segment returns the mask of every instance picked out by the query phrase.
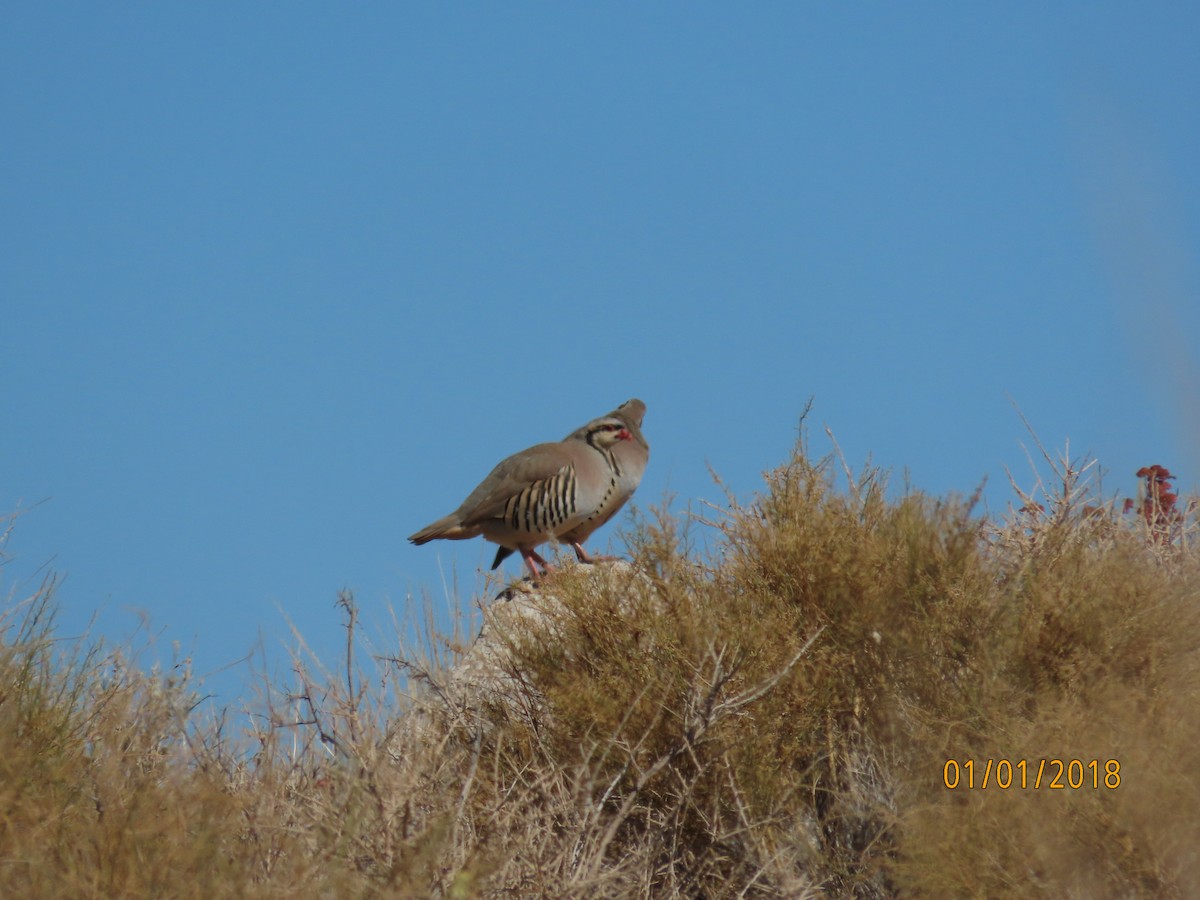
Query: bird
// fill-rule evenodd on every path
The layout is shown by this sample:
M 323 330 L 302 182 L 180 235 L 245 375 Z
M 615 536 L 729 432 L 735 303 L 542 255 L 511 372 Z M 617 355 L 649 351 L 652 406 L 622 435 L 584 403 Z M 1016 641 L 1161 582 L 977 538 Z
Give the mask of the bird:
M 418 546 L 435 539 L 462 540 L 481 536 L 499 546 L 491 568 L 496 569 L 511 553 L 518 552 L 535 580 L 552 569 L 536 548 L 552 538 L 570 545 L 581 562 L 592 563 L 609 557 L 590 557 L 582 543 L 616 514 L 638 487 L 648 461 L 649 448 L 640 428 L 647 406 L 636 397 L 568 434 L 562 441 L 537 444 L 501 460 L 455 511 L 412 534 L 407 540 Z

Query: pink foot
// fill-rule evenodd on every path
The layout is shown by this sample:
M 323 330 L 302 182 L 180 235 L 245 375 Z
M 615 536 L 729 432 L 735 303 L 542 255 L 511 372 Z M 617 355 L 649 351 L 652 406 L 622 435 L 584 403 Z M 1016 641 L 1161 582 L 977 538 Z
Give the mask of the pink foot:
M 580 543 L 573 543 L 572 546 L 580 562 L 586 564 L 594 564 L 600 562 L 611 562 L 618 561 L 620 557 L 602 555 L 594 556 L 590 556 Z

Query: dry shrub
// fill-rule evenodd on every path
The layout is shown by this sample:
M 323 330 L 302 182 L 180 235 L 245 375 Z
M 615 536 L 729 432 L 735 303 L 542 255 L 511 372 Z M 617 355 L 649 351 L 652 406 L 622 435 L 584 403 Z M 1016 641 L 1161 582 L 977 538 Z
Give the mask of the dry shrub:
M 690 525 L 661 510 L 628 530 L 632 566 L 565 569 L 543 582 L 537 596 L 495 601 L 496 611 L 536 610 L 488 637 L 497 678 L 484 691 L 470 668 L 441 665 L 435 646 L 356 657 L 355 606 L 346 595 L 347 655 L 334 674 L 298 657 L 293 685 L 270 684 L 245 730 L 200 715 L 185 665 L 144 674 L 98 643 L 53 641 L 51 583 L 0 621 L 0 892 L 5 896 L 159 897 L 496 896 L 593 897 L 1200 896 L 1200 868 L 1193 833 L 1200 816 L 1200 722 L 1200 562 L 1182 519 L 1168 537 L 1098 499 L 1077 468 L 1064 466 L 1053 491 L 1026 492 L 1021 509 L 999 523 L 977 512 L 973 500 L 889 493 L 884 477 L 870 469 L 837 489 L 830 460 L 813 464 L 799 448 L 752 502 L 731 502 L 709 526 L 718 537 L 708 556 L 693 549 Z M 1057 789 L 979 784 L 988 760 L 1026 761 L 1029 782 L 1042 759 L 1120 764 L 1120 786 Z M 975 787 L 944 785 L 946 760 L 974 764 Z

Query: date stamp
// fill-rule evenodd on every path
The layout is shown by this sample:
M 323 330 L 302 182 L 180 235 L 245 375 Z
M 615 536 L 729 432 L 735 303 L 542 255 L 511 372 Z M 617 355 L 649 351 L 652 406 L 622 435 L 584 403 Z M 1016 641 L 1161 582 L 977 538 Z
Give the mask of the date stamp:
M 985 759 L 947 760 L 943 768 L 943 784 L 948 789 L 1050 790 L 1115 789 L 1121 785 L 1121 768 L 1118 760 L 1043 759 L 1037 760 Z

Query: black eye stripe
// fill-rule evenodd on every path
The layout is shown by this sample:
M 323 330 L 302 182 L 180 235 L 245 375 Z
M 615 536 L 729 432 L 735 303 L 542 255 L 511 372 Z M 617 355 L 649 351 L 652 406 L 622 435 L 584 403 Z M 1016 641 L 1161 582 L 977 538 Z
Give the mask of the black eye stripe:
M 617 435 L 627 429 L 624 423 L 608 421 L 609 422 L 599 422 L 591 426 L 583 435 L 585 441 L 595 449 L 601 450 L 600 446 L 596 442 L 598 438 L 601 434 Z M 607 454 L 609 450 L 603 450 Z

